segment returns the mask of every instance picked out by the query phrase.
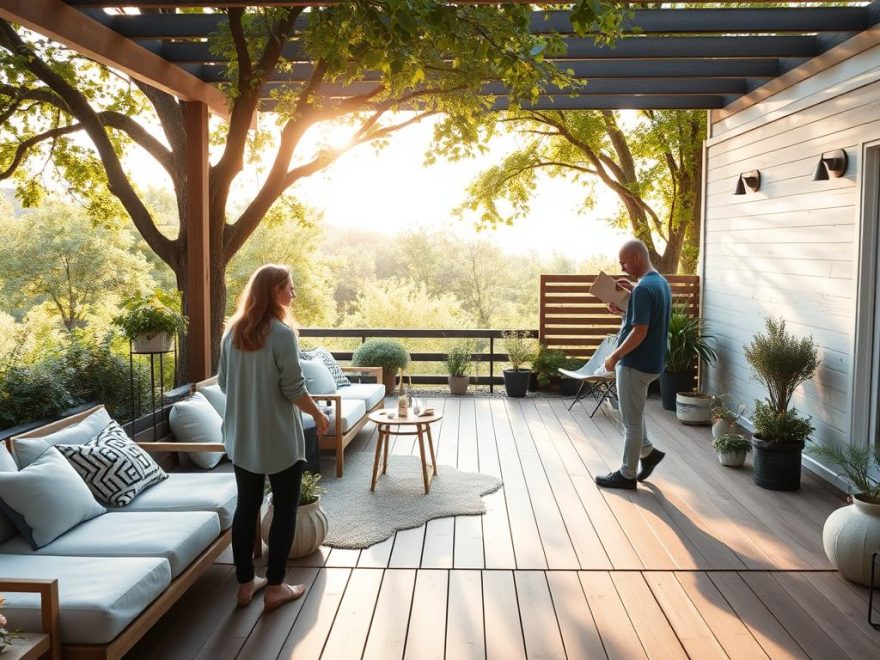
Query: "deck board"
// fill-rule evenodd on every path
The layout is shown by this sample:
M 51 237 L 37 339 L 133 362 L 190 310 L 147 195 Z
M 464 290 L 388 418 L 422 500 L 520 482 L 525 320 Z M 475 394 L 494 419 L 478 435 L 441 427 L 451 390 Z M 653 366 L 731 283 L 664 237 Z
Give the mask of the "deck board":
M 847 582 L 831 569 L 822 549 L 822 522 L 844 500 L 809 477 L 799 492 L 764 492 L 751 482 L 750 462 L 741 470 L 722 468 L 714 458 L 708 428 L 682 426 L 654 400 L 648 403 L 649 432 L 668 457 L 636 492 L 597 489 L 593 476 L 619 467 L 622 439 L 615 415 L 602 408 L 592 420 L 580 404 L 570 411 L 561 399 L 456 397 L 429 401 L 446 413 L 435 434 L 441 479 L 444 465 L 499 476 L 504 487 L 485 498 L 487 514 L 433 520 L 363 550 L 320 549 L 315 555 L 291 562 L 287 579 L 308 586 L 305 598 L 263 616 L 261 599 L 238 611 L 233 604 L 237 586 L 229 552 L 223 555 L 126 657 L 133 658 L 292 658 L 561 658 L 733 658 L 880 657 L 880 634 L 866 623 L 867 589 Z M 376 431 L 368 424 L 346 452 L 373 452 Z M 390 447 L 394 454 L 418 454 L 414 442 L 402 438 Z

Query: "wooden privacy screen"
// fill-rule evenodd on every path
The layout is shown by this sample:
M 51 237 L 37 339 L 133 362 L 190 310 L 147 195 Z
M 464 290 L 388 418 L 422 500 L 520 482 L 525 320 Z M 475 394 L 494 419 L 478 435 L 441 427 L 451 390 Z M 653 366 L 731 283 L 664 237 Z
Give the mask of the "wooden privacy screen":
M 604 303 L 588 292 L 597 275 L 541 275 L 540 286 L 540 309 L 539 342 L 549 348 L 563 350 L 568 356 L 588 359 L 606 335 L 616 334 L 620 326 L 620 318 L 608 312 Z M 691 316 L 699 316 L 699 275 L 665 275 L 671 286 L 674 304 L 685 306 Z

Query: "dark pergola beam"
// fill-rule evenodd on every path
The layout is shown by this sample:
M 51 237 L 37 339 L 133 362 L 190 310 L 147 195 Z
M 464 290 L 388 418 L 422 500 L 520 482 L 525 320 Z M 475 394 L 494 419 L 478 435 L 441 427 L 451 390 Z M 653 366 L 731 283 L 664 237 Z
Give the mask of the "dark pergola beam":
M 261 6 L 274 7 L 291 7 L 329 5 L 339 4 L 348 0 L 181 0 L 66 0 L 67 4 L 77 7 L 100 7 L 104 8 L 127 7 L 152 9 L 165 8 L 220 8 Z M 767 0 L 709 0 L 704 4 L 764 4 Z M 565 4 L 558 1 L 546 0 L 505 0 L 511 4 L 554 5 Z M 498 4 L 497 0 L 452 0 L 449 4 Z M 656 0 L 628 0 L 628 4 L 636 5 L 645 4 L 656 4 Z M 798 4 L 822 3 L 828 0 L 799 0 Z
M 678 34 L 820 32 L 856 32 L 866 29 L 869 20 L 865 8 L 857 7 L 750 9 L 737 8 L 719 9 L 648 9 L 636 11 L 633 19 L 626 22 L 625 29 L 630 32 L 637 26 L 643 34 Z M 226 20 L 225 14 L 174 14 L 112 15 L 98 9 L 85 9 L 84 13 L 130 39 L 200 39 L 217 31 Z M 531 32 L 537 34 L 555 33 L 573 35 L 568 11 L 534 11 L 531 20 Z M 308 25 L 308 15 L 300 15 L 296 21 L 297 29 L 302 30 Z

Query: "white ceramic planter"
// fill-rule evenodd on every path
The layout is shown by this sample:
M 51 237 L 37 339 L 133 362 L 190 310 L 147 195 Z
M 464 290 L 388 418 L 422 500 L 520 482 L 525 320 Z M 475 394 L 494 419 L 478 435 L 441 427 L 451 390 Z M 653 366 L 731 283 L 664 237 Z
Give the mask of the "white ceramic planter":
M 853 504 L 836 510 L 827 519 L 823 528 L 823 543 L 826 554 L 834 567 L 847 579 L 866 586 L 870 586 L 872 554 L 880 551 L 880 505 L 866 502 L 860 499 L 860 495 L 854 495 Z
M 173 338 L 169 333 L 163 332 L 153 335 L 140 335 L 132 340 L 132 351 L 135 353 L 161 353 L 170 352 L 173 347 Z
M 294 539 L 289 555 L 290 560 L 307 556 L 318 550 L 326 537 L 329 525 L 327 517 L 320 505 L 320 499 L 310 504 L 299 506 L 297 510 L 296 523 Z M 274 508 L 270 500 L 268 511 L 261 522 L 261 529 L 263 541 L 268 544 L 268 535 L 274 515 Z
M 746 450 L 727 452 L 715 452 L 721 465 L 729 467 L 740 467 L 744 464 L 747 452 Z
M 707 425 L 711 423 L 711 409 L 715 400 L 710 396 L 694 392 L 684 392 L 676 394 L 676 413 L 677 417 L 682 423 L 692 425 Z
M 466 394 L 469 384 L 469 376 L 458 376 L 448 375 L 448 382 L 450 390 L 452 395 L 462 395 Z
M 712 423 L 712 436 L 714 440 L 726 434 L 733 434 L 737 432 L 737 427 L 736 423 L 729 423 L 725 418 L 719 418 Z

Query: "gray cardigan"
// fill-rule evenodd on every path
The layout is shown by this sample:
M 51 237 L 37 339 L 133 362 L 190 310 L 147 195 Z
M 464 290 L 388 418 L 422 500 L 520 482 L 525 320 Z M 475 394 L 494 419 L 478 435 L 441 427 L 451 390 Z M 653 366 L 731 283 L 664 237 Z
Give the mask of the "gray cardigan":
M 257 474 L 273 474 L 286 469 L 305 458 L 305 448 L 301 414 L 291 402 L 307 394 L 300 365 L 297 337 L 291 328 L 277 320 L 273 320 L 270 332 L 262 348 L 255 351 L 243 351 L 233 347 L 231 334 L 227 332 L 222 339 L 217 383 L 227 396 L 226 411 L 223 423 L 223 438 L 227 453 L 234 465 Z

